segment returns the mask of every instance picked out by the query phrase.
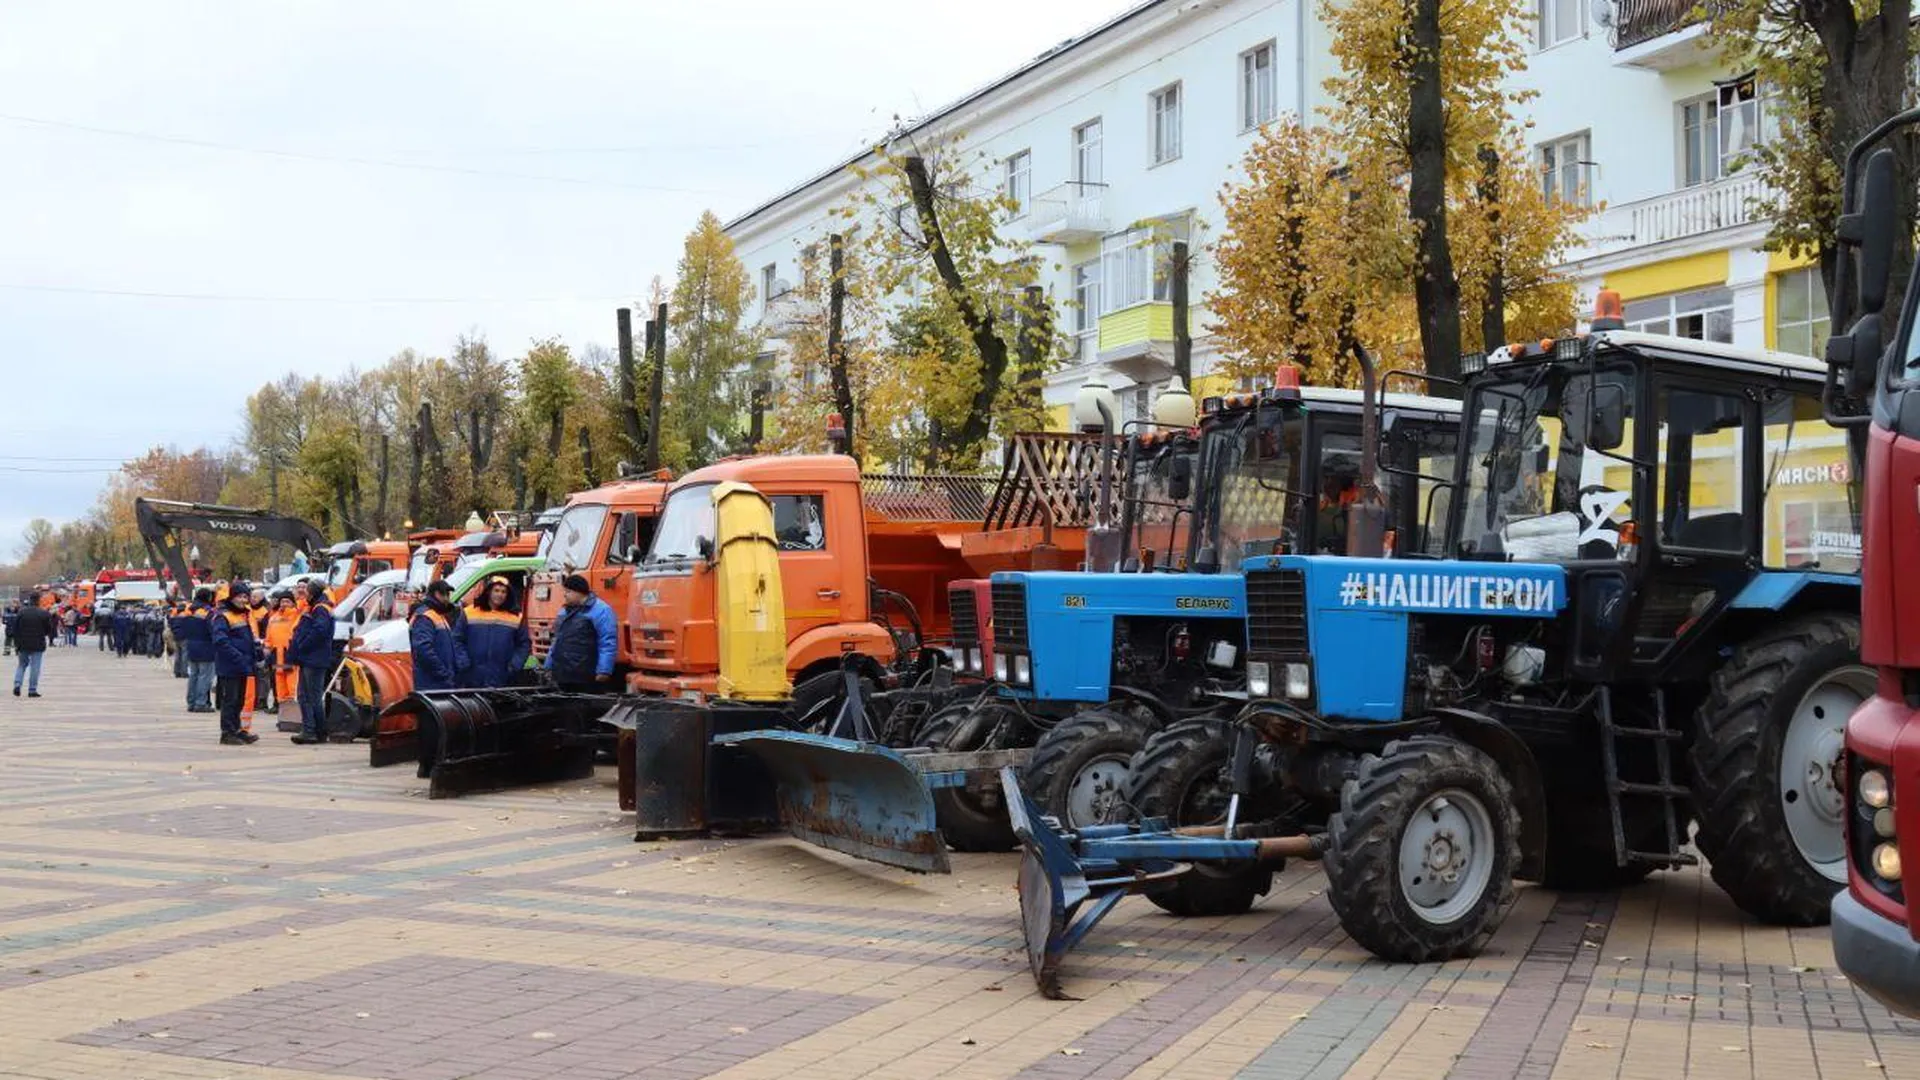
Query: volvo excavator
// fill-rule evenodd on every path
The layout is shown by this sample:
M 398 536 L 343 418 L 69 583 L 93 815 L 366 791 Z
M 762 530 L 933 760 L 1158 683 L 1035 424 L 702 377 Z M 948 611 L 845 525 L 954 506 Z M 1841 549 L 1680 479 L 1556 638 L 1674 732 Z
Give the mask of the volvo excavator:
M 190 596 L 195 581 L 179 534 L 185 530 L 283 544 L 297 549 L 311 560 L 317 559 L 327 543 L 319 530 L 304 520 L 262 509 L 144 498 L 135 499 L 136 526 L 156 568 L 165 568 L 185 598 Z

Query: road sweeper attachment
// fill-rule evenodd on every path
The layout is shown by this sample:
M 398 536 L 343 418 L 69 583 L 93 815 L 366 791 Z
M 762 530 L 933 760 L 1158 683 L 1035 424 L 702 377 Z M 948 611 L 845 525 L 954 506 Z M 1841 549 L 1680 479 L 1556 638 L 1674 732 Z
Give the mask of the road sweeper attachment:
M 384 730 L 390 721 L 407 720 L 415 745 L 419 778 L 429 780 L 429 798 L 446 798 L 476 792 L 591 777 L 596 750 L 610 746 L 613 730 L 601 722 L 614 700 L 606 696 L 526 689 L 469 689 L 415 692 L 386 710 L 381 719 Z M 376 734 L 374 754 L 381 754 L 380 734 Z M 389 754 L 405 752 L 390 742 Z

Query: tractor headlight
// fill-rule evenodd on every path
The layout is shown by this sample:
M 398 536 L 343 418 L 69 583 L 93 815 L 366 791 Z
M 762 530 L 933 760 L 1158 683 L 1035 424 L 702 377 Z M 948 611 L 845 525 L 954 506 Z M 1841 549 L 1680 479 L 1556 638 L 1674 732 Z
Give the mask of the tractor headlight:
M 1287 663 L 1285 667 L 1285 694 L 1289 700 L 1308 700 L 1311 696 L 1311 669 L 1308 663 Z
M 993 674 L 996 681 L 1003 683 L 1009 683 L 1009 664 L 1008 657 L 1003 654 L 998 654 L 994 657 L 993 666 Z
M 1885 772 L 1875 769 L 1871 769 L 1862 773 L 1858 785 L 1859 799 L 1868 806 L 1877 810 L 1889 807 L 1891 802 L 1891 784 Z
M 1014 684 L 1023 686 L 1029 685 L 1032 680 L 1031 657 L 1024 654 L 1013 657 L 1013 666 Z
M 1269 663 L 1249 661 L 1246 666 L 1248 691 L 1251 698 L 1267 698 L 1271 692 L 1271 669 Z
M 1884 808 L 1874 812 L 1872 820 L 1873 829 L 1877 836 L 1884 839 L 1892 839 L 1896 834 L 1893 812 L 1890 808 Z
M 1893 842 L 1877 844 L 1872 853 L 1872 863 L 1875 874 L 1887 881 L 1898 881 L 1901 877 L 1901 863 L 1899 851 Z

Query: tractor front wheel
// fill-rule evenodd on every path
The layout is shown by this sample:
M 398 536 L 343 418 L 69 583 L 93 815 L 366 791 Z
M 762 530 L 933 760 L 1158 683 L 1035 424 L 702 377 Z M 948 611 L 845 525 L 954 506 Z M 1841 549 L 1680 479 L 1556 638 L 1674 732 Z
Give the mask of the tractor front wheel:
M 1851 616 L 1824 615 L 1800 619 L 1743 643 L 1711 678 L 1711 694 L 1700 710 L 1690 759 L 1699 826 L 1694 840 L 1711 867 L 1712 878 L 1740 908 L 1764 922 L 1803 926 L 1825 924 L 1833 895 L 1846 886 L 1846 863 L 1842 822 L 1847 800 L 1843 777 L 1845 723 L 1851 712 L 1875 691 L 1875 673 L 1859 663 L 1859 622 Z
M 1519 862 L 1518 819 L 1510 784 L 1491 757 L 1471 746 L 1443 736 L 1418 736 L 1388 743 L 1379 754 L 1365 754 L 1341 790 L 1340 810 L 1331 820 L 1325 862 L 1330 901 L 1349 935 L 1375 955 L 1389 961 L 1423 963 L 1472 955 L 1491 937 L 1513 892 L 1512 876 Z
M 1154 734 L 1132 761 L 1120 798 L 1141 817 L 1164 818 L 1176 827 L 1224 824 L 1232 789 L 1231 765 L 1234 725 L 1218 718 L 1178 721 Z M 1250 909 L 1255 899 L 1272 889 L 1273 866 L 1247 863 L 1202 863 L 1147 896 L 1153 903 L 1171 914 L 1189 917 L 1240 914 Z M 1248 800 L 1243 799 L 1241 819 L 1250 820 Z
M 933 799 L 940 830 L 950 848 L 962 852 L 996 852 L 1010 850 L 1018 845 L 997 779 L 978 785 L 935 789 Z M 966 752 L 1014 748 L 1029 725 L 1016 708 L 994 699 L 983 698 L 939 711 L 926 720 L 915 737 L 915 743 L 942 752 Z
M 1081 711 L 1041 735 L 1022 773 L 1022 789 L 1049 814 L 1071 830 L 1118 820 L 1121 796 L 1132 758 L 1142 750 L 1158 726 L 1145 709 L 1113 704 Z

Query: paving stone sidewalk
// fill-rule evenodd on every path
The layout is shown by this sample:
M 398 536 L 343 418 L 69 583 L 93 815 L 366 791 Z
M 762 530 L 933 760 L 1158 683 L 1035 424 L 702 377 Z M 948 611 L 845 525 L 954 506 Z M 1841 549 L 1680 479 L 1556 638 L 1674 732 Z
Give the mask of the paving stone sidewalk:
M 957 855 L 951 877 L 910 876 L 782 840 L 637 845 L 615 802 L 611 779 L 432 803 L 409 768 L 368 769 L 366 746 L 293 747 L 260 716 L 257 747 L 218 747 L 214 718 L 183 713 L 183 686 L 162 663 L 79 648 L 48 655 L 41 700 L 0 699 L 0 1077 L 472 1080 L 760 1080 L 764 1078 L 1244 1077 L 1274 1080 L 1405 1078 L 1920 1078 L 1920 1028 L 1863 999 L 1835 971 L 1825 931 L 1762 928 L 1741 917 L 1699 871 L 1667 874 L 1618 895 L 1570 895 L 1524 887 L 1490 948 L 1474 961 L 1409 967 L 1376 963 L 1343 936 L 1312 867 L 1290 868 L 1250 915 L 1175 921 L 1145 903 L 1123 904 L 1069 963 L 1067 1003 L 1037 997 L 1020 953 L 1011 856 Z

